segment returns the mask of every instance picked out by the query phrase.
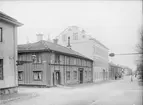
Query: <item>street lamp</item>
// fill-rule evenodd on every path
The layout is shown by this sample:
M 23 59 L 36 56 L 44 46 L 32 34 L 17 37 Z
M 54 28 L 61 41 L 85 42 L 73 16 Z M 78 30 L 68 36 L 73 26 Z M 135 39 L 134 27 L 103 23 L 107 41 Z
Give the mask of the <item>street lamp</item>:
M 110 57 L 114 57 L 116 55 L 132 55 L 143 54 L 141 53 L 124 53 L 120 54 L 110 53 L 109 55 Z

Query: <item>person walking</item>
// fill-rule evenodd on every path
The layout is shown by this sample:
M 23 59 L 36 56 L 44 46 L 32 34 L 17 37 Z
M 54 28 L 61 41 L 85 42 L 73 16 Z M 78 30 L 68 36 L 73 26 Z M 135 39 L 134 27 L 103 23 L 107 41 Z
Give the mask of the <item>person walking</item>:
M 133 82 L 133 77 L 131 73 L 131 82 Z

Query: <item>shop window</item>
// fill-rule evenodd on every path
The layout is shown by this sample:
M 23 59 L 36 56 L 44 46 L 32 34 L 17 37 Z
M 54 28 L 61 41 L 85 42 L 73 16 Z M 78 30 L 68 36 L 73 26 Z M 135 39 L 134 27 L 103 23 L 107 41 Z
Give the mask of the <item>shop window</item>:
M 3 59 L 0 59 L 0 80 L 3 80 Z
M 35 81 L 41 81 L 42 79 L 42 71 L 33 71 L 33 77 Z
M 70 80 L 70 71 L 66 71 L 66 80 Z
M 18 79 L 19 81 L 23 81 L 23 71 L 18 71 Z

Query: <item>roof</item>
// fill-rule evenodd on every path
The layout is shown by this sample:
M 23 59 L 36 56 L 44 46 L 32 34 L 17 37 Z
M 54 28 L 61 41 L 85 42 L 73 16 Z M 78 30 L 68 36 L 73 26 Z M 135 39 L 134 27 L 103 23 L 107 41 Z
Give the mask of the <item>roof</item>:
M 22 26 L 23 24 L 19 22 L 15 19 L 0 11 L 0 20 L 3 20 L 8 22 L 17 26 Z
M 93 40 L 105 48 L 109 50 L 109 48 L 108 48 L 100 42 L 94 38 L 90 38 L 90 40 Z
M 33 43 L 26 44 L 18 45 L 18 53 L 29 52 L 35 52 L 38 51 L 38 52 L 42 51 L 40 52 L 45 51 L 53 51 L 69 55 L 76 57 L 78 57 L 86 59 L 93 61 L 92 59 L 88 58 L 81 54 L 73 50 L 63 46 L 50 42 L 49 41 L 41 40 L 41 41 Z

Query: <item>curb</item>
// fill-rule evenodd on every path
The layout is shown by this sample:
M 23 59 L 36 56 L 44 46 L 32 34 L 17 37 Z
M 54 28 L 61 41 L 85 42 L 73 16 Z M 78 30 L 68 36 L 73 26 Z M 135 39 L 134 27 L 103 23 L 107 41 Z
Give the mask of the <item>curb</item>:
M 12 98 L 5 100 L 0 101 L 0 104 L 4 104 L 9 102 L 12 101 L 21 99 L 27 97 L 25 98 L 30 98 L 38 96 L 36 93 L 31 94 L 33 95 L 24 96 L 16 97 L 17 98 Z

